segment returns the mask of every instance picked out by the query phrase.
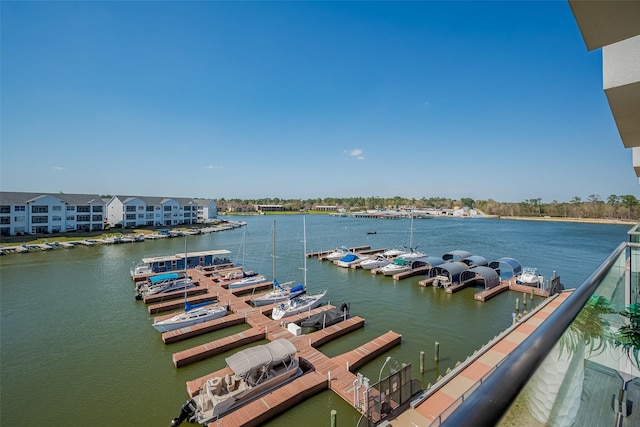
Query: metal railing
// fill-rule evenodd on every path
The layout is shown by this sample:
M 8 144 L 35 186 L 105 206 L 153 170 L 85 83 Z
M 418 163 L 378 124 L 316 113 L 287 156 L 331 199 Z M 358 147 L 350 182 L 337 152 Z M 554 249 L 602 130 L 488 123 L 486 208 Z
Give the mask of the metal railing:
M 623 255 L 628 256 L 627 251 L 640 249 L 640 243 L 621 243 L 614 251 L 574 292 L 560 307 L 504 360 L 489 377 L 478 386 L 476 390 L 464 399 L 460 404 L 440 425 L 444 426 L 486 426 L 499 424 L 498 423 L 538 368 L 609 272 Z M 637 271 L 638 266 L 632 266 L 632 271 Z

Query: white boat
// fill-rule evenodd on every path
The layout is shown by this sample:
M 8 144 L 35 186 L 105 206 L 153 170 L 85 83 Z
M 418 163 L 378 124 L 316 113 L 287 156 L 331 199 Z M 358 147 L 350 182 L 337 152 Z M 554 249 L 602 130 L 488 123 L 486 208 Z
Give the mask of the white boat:
M 328 260 L 332 261 L 336 261 L 351 253 L 347 247 L 344 246 L 328 254 L 325 258 Z
M 263 294 L 254 297 L 250 300 L 253 305 L 257 307 L 258 306 L 273 304 L 291 299 L 303 295 L 306 291 L 303 284 L 299 284 L 293 287 L 289 286 L 294 283 L 293 281 L 280 285 L 275 279 L 273 290 Z
M 206 322 L 223 317 L 228 313 L 227 306 L 211 305 L 215 302 L 208 302 L 192 305 L 185 301 L 185 311 L 177 314 L 170 318 L 163 320 L 154 322 L 152 326 L 158 331 L 162 333 L 171 331 L 185 327 Z
M 325 296 L 327 289 L 315 295 L 309 295 L 305 293 L 299 296 L 292 298 L 276 307 L 272 310 L 272 319 L 277 320 L 303 312 L 319 306 L 323 297 Z M 303 217 L 303 227 L 304 231 L 303 246 L 303 265 L 304 279 L 303 283 L 306 288 L 307 278 L 306 251 L 306 221 Z
M 404 255 L 397 258 L 391 263 L 381 268 L 379 272 L 386 276 L 391 276 L 395 274 L 403 272 L 412 270 L 418 267 L 426 265 L 426 261 L 427 259 L 426 255 L 422 254 L 418 257 L 415 257 Z
M 253 400 L 303 374 L 295 355 L 298 349 L 289 341 L 282 338 L 264 345 L 260 345 L 243 350 L 225 359 L 228 366 L 233 372 L 222 377 L 213 377 L 205 381 L 197 394 L 183 405 L 179 416 L 172 421 L 171 426 L 177 426 L 184 421 L 206 425 L 232 410 Z
M 274 308 L 272 312 L 272 319 L 277 320 L 308 311 L 319 306 L 323 297 L 324 297 L 327 291 L 326 289 L 321 292 L 313 295 L 306 294 L 298 296 L 280 304 L 280 305 Z
M 399 256 L 403 255 L 409 252 L 404 246 L 398 246 L 391 249 L 387 250 L 382 253 L 383 256 L 387 258 L 395 258 Z
M 339 260 L 338 261 L 334 261 L 337 266 L 345 268 L 349 268 L 354 265 L 356 265 L 362 262 L 365 258 L 361 258 L 361 257 L 353 253 L 349 253 Z
M 383 267 L 391 263 L 393 261 L 382 254 L 378 254 L 373 257 L 364 260 L 359 264 L 361 268 L 366 269 L 375 269 Z
M 171 272 L 152 276 L 142 283 L 136 286 L 136 299 L 141 299 L 146 296 L 188 289 L 197 286 L 185 272 Z
M 250 301 L 254 307 L 278 303 L 296 297 L 305 293 L 305 288 L 304 284 L 300 284 L 292 288 L 290 286 L 294 283 L 293 281 L 282 284 L 277 283 L 276 274 L 276 223 L 274 219 L 273 226 L 273 277 L 274 275 L 273 284 L 273 289 L 266 293 L 253 297 Z
M 521 274 L 516 281 L 517 284 L 527 285 L 530 286 L 541 287 L 544 283 L 544 276 L 539 274 L 537 268 L 529 267 L 524 267 Z
M 266 282 L 267 280 L 265 276 L 259 275 L 255 275 L 248 277 L 243 277 L 245 278 L 230 283 L 228 286 L 229 289 L 236 289 L 248 286 Z

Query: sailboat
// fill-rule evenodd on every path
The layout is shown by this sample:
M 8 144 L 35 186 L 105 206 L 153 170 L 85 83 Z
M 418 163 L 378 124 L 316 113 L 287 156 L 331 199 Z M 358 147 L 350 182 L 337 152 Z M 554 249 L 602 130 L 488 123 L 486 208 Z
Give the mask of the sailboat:
M 184 303 L 185 307 L 184 311 L 175 315 L 170 318 L 154 322 L 152 325 L 158 332 L 162 333 L 171 331 L 185 327 L 217 319 L 223 317 L 229 312 L 226 306 L 213 305 L 216 301 L 208 301 L 192 305 L 187 300 L 187 290 L 185 289 Z M 185 239 L 185 275 L 187 268 L 186 262 L 187 258 L 187 253 L 186 236 Z
M 277 320 L 304 312 L 312 309 L 320 305 L 322 299 L 328 291 L 326 289 L 316 294 L 310 295 L 306 293 L 288 300 L 275 307 L 272 312 L 272 319 Z M 304 273 L 304 281 L 305 287 L 307 280 L 306 251 L 306 222 L 303 218 L 304 232 L 304 237 L 303 242 L 304 248 L 303 255 L 304 265 L 303 269 Z
M 246 228 L 244 229 L 241 243 L 242 251 L 242 272 L 236 272 L 235 274 L 239 273 L 242 275 L 238 279 L 228 283 L 228 289 L 236 289 L 258 284 L 262 283 L 267 281 L 266 277 L 258 274 L 252 271 L 246 271 L 244 268 L 245 263 L 244 261 L 246 240 L 245 242 L 246 234 Z
M 276 222 L 274 219 L 273 226 L 273 289 L 266 293 L 253 297 L 250 301 L 255 306 L 260 306 L 277 303 L 283 301 L 299 296 L 305 293 L 305 284 L 299 284 L 292 288 L 289 286 L 295 282 L 291 281 L 281 285 L 277 282 L 276 275 Z
M 427 254 L 418 251 L 412 246 L 413 238 L 413 214 L 410 221 L 410 239 L 409 252 L 397 256 L 392 263 L 386 265 L 381 268 L 380 271 L 383 275 L 388 276 L 402 272 L 411 270 L 418 267 L 425 265 Z

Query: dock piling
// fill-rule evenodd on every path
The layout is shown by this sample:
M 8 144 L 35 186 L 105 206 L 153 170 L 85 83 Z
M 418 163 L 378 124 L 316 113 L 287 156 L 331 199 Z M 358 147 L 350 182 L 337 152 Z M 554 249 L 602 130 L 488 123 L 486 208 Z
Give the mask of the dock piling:
M 519 311 L 519 298 L 516 298 L 515 303 L 515 310 L 518 311 Z
M 425 371 L 425 353 L 424 351 L 420 351 L 420 373 L 424 373 Z
M 438 362 L 439 360 L 439 346 L 440 346 L 439 342 L 435 342 L 435 354 L 434 358 L 435 362 Z
M 335 410 L 331 410 L 331 427 L 337 427 L 337 411 Z

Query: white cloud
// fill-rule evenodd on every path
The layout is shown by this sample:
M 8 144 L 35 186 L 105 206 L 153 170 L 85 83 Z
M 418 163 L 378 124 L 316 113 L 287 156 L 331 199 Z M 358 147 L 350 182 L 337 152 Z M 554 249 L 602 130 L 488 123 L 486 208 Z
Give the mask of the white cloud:
M 55 166 L 54 165 L 53 170 L 64 170 L 64 168 L 60 166 Z
M 361 149 L 353 149 L 349 151 L 345 151 L 345 153 L 347 153 L 349 157 L 353 157 L 357 159 L 358 160 L 364 160 L 365 158 L 363 154 L 363 150 Z
M 205 169 L 210 170 L 222 170 L 223 168 L 222 166 L 210 165 L 209 165 L 205 167 L 207 168 Z

